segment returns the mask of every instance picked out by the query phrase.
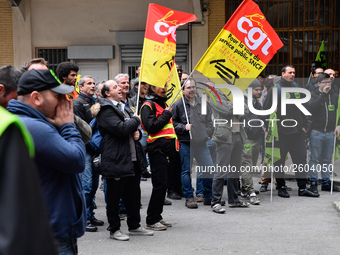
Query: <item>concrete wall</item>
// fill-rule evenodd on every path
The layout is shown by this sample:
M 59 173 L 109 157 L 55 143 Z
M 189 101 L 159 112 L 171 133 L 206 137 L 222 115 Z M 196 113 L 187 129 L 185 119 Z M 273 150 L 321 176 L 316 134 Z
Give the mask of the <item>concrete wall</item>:
M 185 12 L 194 13 L 202 20 L 200 10 L 194 9 L 194 1 L 197 8 L 197 0 L 157 0 L 153 1 L 141 0 L 71 0 L 22 0 L 20 6 L 20 10 L 17 6 L 13 8 L 13 22 L 15 47 L 14 62 L 16 66 L 20 66 L 24 62 L 34 57 L 36 48 L 42 47 L 47 48 L 52 48 L 65 47 L 72 45 L 115 45 L 115 54 L 116 58 L 110 61 L 110 76 L 112 76 L 120 71 L 119 47 L 116 43 L 116 31 L 128 31 L 145 30 L 148 5 L 151 2 L 165 6 L 169 8 Z M 208 47 L 207 32 L 208 34 L 207 26 L 193 25 L 192 30 L 192 39 L 193 43 L 192 48 L 193 60 L 193 67 Z

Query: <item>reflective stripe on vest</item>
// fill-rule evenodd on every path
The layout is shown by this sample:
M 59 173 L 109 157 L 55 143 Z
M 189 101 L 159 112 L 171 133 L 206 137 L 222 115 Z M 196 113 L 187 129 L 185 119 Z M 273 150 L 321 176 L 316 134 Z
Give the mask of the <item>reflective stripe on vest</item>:
M 18 116 L 10 113 L 2 107 L 0 107 L 0 117 L 1 121 L 0 126 L 0 137 L 7 128 L 12 124 L 16 125 L 18 127 L 22 134 L 27 147 L 31 158 L 33 158 L 35 154 L 34 143 L 32 138 L 31 135 L 27 129 L 25 125 Z
M 157 133 L 153 134 L 148 134 L 144 127 L 144 126 L 142 122 L 142 126 L 145 132 L 149 135 L 147 141 L 149 143 L 151 143 L 157 140 L 158 138 L 175 139 L 176 143 L 176 151 L 179 151 L 179 144 L 178 140 L 173 124 L 173 119 L 171 118 L 167 124 L 160 130 Z M 156 118 L 158 118 L 164 111 L 164 110 L 161 106 L 154 102 L 154 104 L 156 108 Z M 150 102 L 146 101 L 143 105 L 142 107 L 146 105 L 150 107 L 153 111 L 152 106 L 152 105 Z

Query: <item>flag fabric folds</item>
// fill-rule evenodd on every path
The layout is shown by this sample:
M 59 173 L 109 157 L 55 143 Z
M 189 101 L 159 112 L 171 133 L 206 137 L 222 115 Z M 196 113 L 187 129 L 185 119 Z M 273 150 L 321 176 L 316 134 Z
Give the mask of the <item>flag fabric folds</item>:
M 315 60 L 315 62 L 318 62 L 319 64 L 324 70 L 327 69 L 326 57 L 325 50 L 324 41 L 322 41 L 322 43 L 319 49 L 317 56 Z
M 284 45 L 274 30 L 266 20 L 258 5 L 251 0 L 244 0 L 237 9 L 228 21 L 195 67 L 195 69 L 211 79 L 217 84 L 228 84 L 237 86 L 244 92 L 251 82 L 261 73 L 277 51 Z M 228 96 L 230 91 L 227 89 L 220 89 Z
M 168 106 L 174 100 L 174 101 L 175 102 L 183 96 L 183 94 L 182 92 L 178 93 L 181 89 L 180 81 L 176 67 L 175 61 L 174 61 L 168 78 L 166 82 L 167 86 L 167 97 L 168 99 L 166 103 Z M 175 100 L 173 99 L 175 98 L 176 94 L 177 96 Z
M 144 40 L 141 64 L 140 80 L 154 86 L 163 87 L 165 85 L 175 58 L 176 48 L 176 29 L 180 26 L 197 19 L 195 15 L 174 10 L 155 4 L 150 3 L 149 6 Z
M 273 112 L 270 116 L 270 122 L 269 120 L 268 130 L 266 138 L 265 157 L 265 161 L 267 164 L 267 166 L 270 166 L 281 158 L 280 153 L 280 148 L 276 145 L 279 140 L 277 124 L 276 120 L 277 118 L 276 112 Z M 274 151 L 274 155 L 273 153 L 272 155 L 272 151 Z M 273 149 L 274 146 L 274 150 Z

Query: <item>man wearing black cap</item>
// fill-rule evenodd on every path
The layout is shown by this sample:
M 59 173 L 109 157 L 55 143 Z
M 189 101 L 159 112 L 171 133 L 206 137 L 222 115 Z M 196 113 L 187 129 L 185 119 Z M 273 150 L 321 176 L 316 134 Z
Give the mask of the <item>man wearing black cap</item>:
M 35 146 L 35 160 L 38 168 L 40 180 L 47 205 L 50 218 L 50 223 L 53 229 L 56 247 L 59 253 L 64 252 L 68 254 L 77 254 L 77 238 L 84 234 L 86 221 L 85 200 L 79 173 L 83 172 L 85 165 L 85 147 L 80 134 L 75 125 L 72 104 L 64 95 L 73 92 L 73 87 L 60 83 L 52 70 L 31 70 L 24 73 L 20 79 L 18 85 L 18 100 L 11 100 L 8 105 L 8 111 L 18 115 L 25 123 L 33 138 Z

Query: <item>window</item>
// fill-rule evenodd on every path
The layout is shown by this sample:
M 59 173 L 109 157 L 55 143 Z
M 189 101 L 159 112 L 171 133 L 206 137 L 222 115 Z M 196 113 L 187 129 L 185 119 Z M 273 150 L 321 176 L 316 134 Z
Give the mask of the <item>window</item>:
M 339 1 L 334 0 L 255 0 L 268 21 L 278 34 L 284 45 L 268 64 L 265 70 L 265 74 L 280 74 L 280 70 L 284 65 L 291 64 L 296 67 L 296 77 L 308 77 L 310 73 L 310 68 L 311 64 L 315 59 L 322 41 L 324 40 L 327 63 L 328 67 L 339 71 L 339 64 L 340 66 L 339 53 L 340 43 L 339 39 L 340 23 L 340 7 Z M 226 20 L 230 17 L 242 1 L 239 0 L 226 1 Z
M 36 51 L 36 57 L 40 58 L 44 58 L 47 62 L 48 60 L 48 68 L 54 70 L 52 71 L 56 72 L 57 65 L 61 62 L 69 61 L 69 59 L 67 57 L 67 49 L 48 49 L 38 48 Z

